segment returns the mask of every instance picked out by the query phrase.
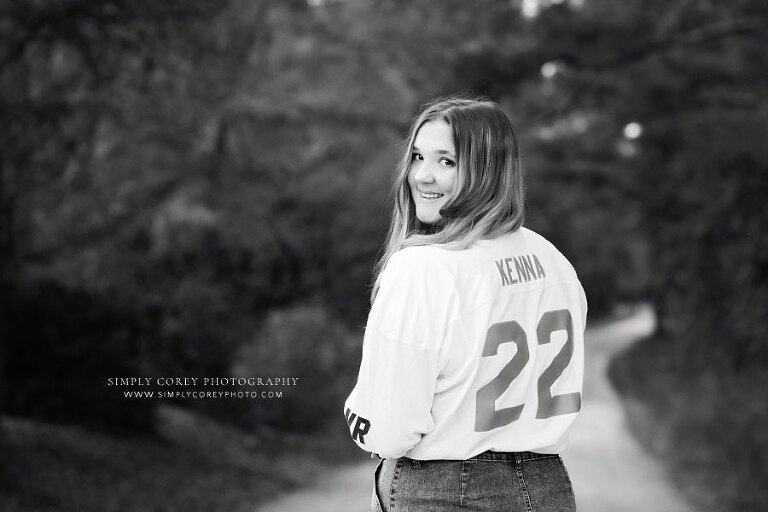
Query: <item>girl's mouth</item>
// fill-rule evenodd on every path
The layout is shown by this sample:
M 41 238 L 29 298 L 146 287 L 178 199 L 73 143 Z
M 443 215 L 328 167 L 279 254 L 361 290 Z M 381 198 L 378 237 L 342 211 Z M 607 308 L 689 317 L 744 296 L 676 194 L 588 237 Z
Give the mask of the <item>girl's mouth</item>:
M 437 193 L 427 192 L 420 190 L 419 191 L 419 192 L 422 198 L 427 199 L 438 199 L 444 196 L 444 194 Z

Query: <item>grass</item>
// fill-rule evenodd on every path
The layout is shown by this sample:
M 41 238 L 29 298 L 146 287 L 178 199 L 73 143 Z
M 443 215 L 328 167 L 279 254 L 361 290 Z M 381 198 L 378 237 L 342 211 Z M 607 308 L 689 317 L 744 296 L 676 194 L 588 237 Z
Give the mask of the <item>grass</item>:
M 2 436 L 0 442 L 0 510 L 7 512 L 103 512 L 202 511 L 253 512 L 258 506 L 281 492 L 309 482 L 329 467 L 363 458 L 349 440 L 343 417 L 316 436 L 290 434 L 265 428 L 253 433 L 245 433 L 183 409 L 163 405 L 157 413 L 157 435 L 151 438 L 119 437 L 78 427 L 49 424 L 22 418 L 7 417 L 2 419 Z
M 695 509 L 703 512 L 726 511 L 754 512 L 768 510 L 768 417 L 765 395 L 768 384 L 768 372 L 762 367 L 740 372 L 725 370 L 722 364 L 712 362 L 710 367 L 687 367 L 683 358 L 670 357 L 671 341 L 659 338 L 649 338 L 636 343 L 612 362 L 609 373 L 612 381 L 627 404 L 628 424 L 643 445 L 660 458 L 668 466 L 668 473 Z

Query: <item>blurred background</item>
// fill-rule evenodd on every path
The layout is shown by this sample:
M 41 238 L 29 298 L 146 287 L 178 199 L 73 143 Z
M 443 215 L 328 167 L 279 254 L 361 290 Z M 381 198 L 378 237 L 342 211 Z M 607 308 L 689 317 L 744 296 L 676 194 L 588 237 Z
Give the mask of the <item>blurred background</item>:
M 631 423 L 635 435 L 669 470 L 698 510 L 765 510 L 768 505 L 768 410 L 764 393 L 768 380 L 768 5 L 762 0 L 180 0 L 1 0 L 0 10 L 0 509 L 24 511 L 245 510 L 309 479 L 326 463 L 361 460 L 348 435 L 340 407 L 356 376 L 369 297 L 370 271 L 385 233 L 392 170 L 411 117 L 429 97 L 463 90 L 486 95 L 503 105 L 517 126 L 527 175 L 527 226 L 549 238 L 574 264 L 588 293 L 591 321 L 611 319 L 628 304 L 650 303 L 656 315 L 656 332 L 612 361 L 611 378 L 621 395 L 644 405 Z M 301 379 L 278 400 L 205 400 L 126 398 L 109 377 L 277 376 Z

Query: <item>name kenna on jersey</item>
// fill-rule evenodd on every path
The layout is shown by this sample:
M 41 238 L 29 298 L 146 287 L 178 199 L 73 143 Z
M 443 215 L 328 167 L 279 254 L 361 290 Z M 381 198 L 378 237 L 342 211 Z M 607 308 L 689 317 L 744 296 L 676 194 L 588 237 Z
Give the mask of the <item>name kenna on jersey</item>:
M 537 254 L 531 254 L 499 259 L 494 262 L 497 268 L 501 278 L 501 285 L 504 286 L 516 284 L 520 282 L 526 282 L 546 277 L 544 269 L 536 255 Z

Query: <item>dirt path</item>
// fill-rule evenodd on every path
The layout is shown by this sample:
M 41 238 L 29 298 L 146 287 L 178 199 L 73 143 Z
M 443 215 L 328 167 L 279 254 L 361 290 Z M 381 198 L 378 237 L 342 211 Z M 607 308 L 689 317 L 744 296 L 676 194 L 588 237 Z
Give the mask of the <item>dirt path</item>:
M 576 494 L 579 512 L 687 512 L 691 511 L 665 477 L 662 467 L 640 447 L 628 431 L 624 422 L 624 414 L 619 399 L 608 383 L 606 373 L 609 359 L 653 328 L 653 317 L 650 309 L 643 309 L 633 316 L 588 331 L 583 408 L 563 456 L 570 473 Z M 256 509 L 256 512 L 365 512 L 370 510 L 374 460 L 363 464 L 342 468 L 325 476 L 311 486 Z
M 649 307 L 626 319 L 588 330 L 586 342 L 584 397 L 583 408 L 572 432 L 563 457 L 572 479 L 580 512 L 688 512 L 692 510 L 670 484 L 660 464 L 640 446 L 627 429 L 620 400 L 609 384 L 606 373 L 610 359 L 637 339 L 653 331 L 654 318 Z

